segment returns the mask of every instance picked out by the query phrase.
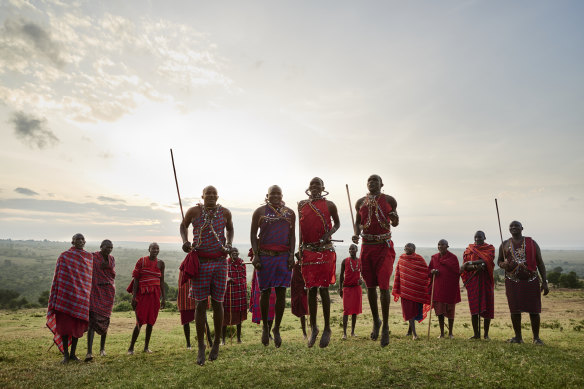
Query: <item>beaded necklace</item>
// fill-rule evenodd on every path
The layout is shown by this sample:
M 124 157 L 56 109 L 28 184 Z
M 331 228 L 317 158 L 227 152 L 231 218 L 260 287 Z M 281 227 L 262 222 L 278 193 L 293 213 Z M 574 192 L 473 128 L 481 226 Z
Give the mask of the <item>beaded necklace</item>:
M 515 250 L 513 243 L 513 239 L 509 239 L 510 244 L 510 248 L 511 254 L 514 260 L 518 263 L 525 263 L 526 261 L 525 244 L 525 240 L 524 238 L 521 245 L 522 246 L 516 249 Z
M 208 226 L 210 230 L 215 237 L 220 244 L 221 240 L 215 230 L 214 231 L 213 222 L 218 215 L 218 211 L 223 207 L 219 204 L 214 207 L 208 208 L 201 204 L 197 204 L 201 207 L 201 213 L 203 217 L 203 222 L 199 230 L 196 247 L 199 247 L 202 243 L 202 236 L 204 229 Z M 224 248 L 223 244 L 221 244 Z
M 357 257 L 356 260 L 357 268 L 355 269 L 353 265 L 353 261 L 352 258 L 349 257 L 349 264 L 351 268 L 351 269 L 354 273 L 357 270 L 361 271 L 360 270 L 360 265 L 359 260 Z
M 261 216 L 259 221 L 265 220 L 270 223 L 271 222 L 275 222 L 279 220 L 284 220 L 291 224 L 290 218 L 288 217 L 289 213 L 288 209 L 284 205 L 283 201 L 280 206 L 276 207 L 267 200 L 266 201 L 266 205 L 275 213 L 275 217 L 264 215 Z
M 367 194 L 366 197 L 365 204 L 368 208 L 368 213 L 369 217 L 366 223 L 363 227 L 363 229 L 367 229 L 371 224 L 372 214 L 374 214 L 378 221 L 380 226 L 385 229 L 390 230 L 390 225 L 385 218 L 381 209 L 378 203 L 377 198 L 382 194 L 375 195 Z
M 310 195 L 308 200 L 304 200 L 302 205 L 308 204 L 311 209 L 317 214 L 323 224 L 324 229 L 326 234 L 327 233 L 329 232 L 324 216 L 322 213 L 313 203 L 315 201 L 323 199 L 326 201 L 326 198 L 320 194 L 316 196 L 314 196 Z

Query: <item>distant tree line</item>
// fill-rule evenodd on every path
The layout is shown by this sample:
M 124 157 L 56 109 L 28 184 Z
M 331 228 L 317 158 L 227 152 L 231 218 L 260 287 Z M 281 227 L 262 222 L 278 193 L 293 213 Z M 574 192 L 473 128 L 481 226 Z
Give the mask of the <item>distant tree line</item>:
M 576 272 L 572 271 L 568 273 L 563 273 L 563 268 L 558 266 L 552 270 L 547 273 L 547 278 L 549 283 L 553 284 L 555 287 L 576 289 L 577 288 L 584 288 L 584 282 L 580 280 Z
M 44 291 L 38 299 L 38 303 L 30 302 L 24 297 L 20 295 L 20 293 L 13 290 L 5 289 L 0 289 L 0 309 L 10 309 L 33 308 L 38 308 L 43 306 L 47 306 L 48 303 L 49 291 Z

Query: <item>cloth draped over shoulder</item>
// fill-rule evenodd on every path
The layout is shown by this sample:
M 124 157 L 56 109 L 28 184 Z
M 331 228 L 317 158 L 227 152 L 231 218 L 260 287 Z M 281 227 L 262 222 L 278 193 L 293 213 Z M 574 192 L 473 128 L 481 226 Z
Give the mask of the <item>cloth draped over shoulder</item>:
M 424 320 L 431 308 L 429 290 L 430 281 L 428 277 L 428 267 L 423 257 L 415 253 L 410 255 L 406 254 L 402 254 L 399 259 L 395 272 L 394 283 L 392 293 L 395 302 L 400 298 L 423 304 L 422 313 L 422 318 L 420 322 Z
M 326 199 L 319 199 L 314 201 L 308 200 L 301 203 L 299 224 L 303 243 L 318 243 L 324 234 L 331 230 L 332 226 L 331 218 Z
M 361 218 L 362 232 L 365 234 L 378 235 L 390 233 L 391 224 L 390 223 L 389 213 L 393 210 L 392 206 L 388 203 L 386 196 L 384 194 L 380 194 L 376 196 L 367 195 L 359 211 Z M 364 243 L 368 241 L 368 239 L 364 238 Z
M 448 250 L 444 256 L 439 253 L 432 256 L 430 262 L 428 276 L 432 278 L 430 271 L 433 269 L 438 269 L 439 273 L 434 278 L 435 282 L 434 289 L 434 301 L 449 304 L 458 304 L 461 300 L 459 283 L 460 277 L 460 267 L 457 256 L 450 252 Z
M 228 276 L 231 280 L 227 284 L 227 288 L 225 294 L 224 307 L 226 311 L 229 310 L 233 312 L 246 311 L 247 309 L 247 285 L 245 264 L 241 258 L 229 259 Z
M 115 295 L 115 283 L 114 283 L 116 275 L 115 268 L 115 260 L 113 256 L 109 254 L 107 259 L 108 267 L 103 269 L 102 265 L 104 259 L 100 251 L 93 253 L 93 266 L 92 287 L 90 301 L 90 311 L 94 312 L 105 317 L 110 317 L 113 307 Z
M 160 291 L 160 279 L 162 275 L 161 270 L 157 267 L 158 259 L 151 261 L 148 255 L 138 260 L 132 273 L 133 278 L 127 289 L 128 293 L 133 293 L 134 278 L 139 280 L 139 293 L 142 294 L 155 293 L 155 291 Z
M 93 259 L 92 254 L 84 250 L 72 247 L 67 251 L 63 252 L 59 257 L 57 261 L 48 304 L 47 317 L 47 327 L 54 333 L 54 340 L 61 352 L 63 352 L 64 348 L 60 334 L 57 333 L 56 312 L 60 312 L 82 321 L 89 322 L 89 313 L 93 271 Z M 69 343 L 73 340 L 70 338 Z
M 463 257 L 463 263 L 484 260 L 486 267 L 486 273 L 481 270 L 473 271 L 463 271 L 461 277 L 466 287 L 471 315 L 480 314 L 484 317 L 490 319 L 494 318 L 494 280 L 493 273 L 494 269 L 495 247 L 489 244 L 476 245 L 471 243 L 464 252 Z

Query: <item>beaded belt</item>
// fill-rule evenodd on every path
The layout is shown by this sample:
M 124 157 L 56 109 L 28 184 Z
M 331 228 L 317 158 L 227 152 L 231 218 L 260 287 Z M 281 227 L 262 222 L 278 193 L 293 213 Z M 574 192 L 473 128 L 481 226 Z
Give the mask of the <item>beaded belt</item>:
M 290 253 L 287 251 L 279 251 L 263 249 L 260 249 L 259 251 L 259 255 L 262 256 L 280 256 L 285 253 Z
M 317 243 L 304 243 L 302 244 L 302 248 L 303 250 L 307 250 L 313 252 L 334 251 L 334 247 L 332 243 L 333 242 L 330 242 L 325 244 L 321 245 Z
M 361 234 L 361 235 L 364 240 L 376 242 L 378 243 L 384 241 L 391 239 L 391 231 L 387 233 L 378 235 L 372 234 Z

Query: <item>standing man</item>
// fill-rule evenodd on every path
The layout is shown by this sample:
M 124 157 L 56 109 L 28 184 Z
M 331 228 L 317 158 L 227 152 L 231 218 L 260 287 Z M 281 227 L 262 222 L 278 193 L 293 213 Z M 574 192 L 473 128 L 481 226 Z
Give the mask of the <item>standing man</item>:
M 89 321 L 89 328 L 87 336 L 87 354 L 85 358 L 85 362 L 93 360 L 92 351 L 92 347 L 95 333 L 101 334 L 100 349 L 100 355 L 105 357 L 105 347 L 106 337 L 110 322 L 110 318 L 113 307 L 115 295 L 115 260 L 111 253 L 113 249 L 113 245 L 111 241 L 106 239 L 100 244 L 100 251 L 93 253 L 93 268 L 92 287 L 90 300 Z
M 225 338 L 228 325 L 236 325 L 237 343 L 241 343 L 241 323 L 247 319 L 247 289 L 246 268 L 244 262 L 239 256 L 239 252 L 237 248 L 233 248 L 230 254 L 228 271 L 227 286 L 225 294 L 224 313 L 224 317 L 222 331 L 222 339 L 221 344 L 225 346 Z
M 261 294 L 260 302 L 262 321 L 262 343 L 266 347 L 269 343 L 269 334 L 268 313 L 271 288 L 275 288 L 276 295 L 275 322 L 272 331 L 275 347 L 280 347 L 282 341 L 279 330 L 285 307 L 286 288 L 290 286 L 291 278 L 291 271 L 294 264 L 295 232 L 295 213 L 282 202 L 282 190 L 278 185 L 272 185 L 268 190 L 266 197 L 266 205 L 256 209 L 252 217 L 250 237 L 253 254 L 253 262 L 257 272 L 259 287 Z
M 548 283 L 546 277 L 546 270 L 538 244 L 531 238 L 522 236 L 523 227 L 519 221 L 512 221 L 509 228 L 512 237 L 504 242 L 499 248 L 498 265 L 505 270 L 505 279 L 506 293 L 515 336 L 507 341 L 511 343 L 523 343 L 521 325 L 521 312 L 529 312 L 530 319 L 533 336 L 533 343 L 542 346 L 543 342 L 539 337 L 541 305 L 541 291 L 546 296 L 549 292 Z M 538 276 L 538 270 L 542 282 Z
M 463 264 L 461 267 L 461 277 L 466 287 L 474 335 L 470 339 L 480 339 L 481 335 L 479 331 L 479 315 L 484 318 L 484 338 L 489 339 L 488 335 L 491 321 L 494 317 L 494 277 L 493 273 L 494 267 L 495 249 L 493 245 L 485 243 L 485 233 L 482 231 L 477 231 L 474 236 L 475 244 L 470 244 L 465 251 L 463 255 Z
M 342 299 L 343 305 L 343 335 L 342 339 L 347 339 L 347 333 L 346 333 L 349 315 L 352 317 L 351 336 L 355 337 L 355 328 L 357 319 L 357 315 L 362 313 L 362 289 L 360 284 L 361 278 L 361 260 L 356 255 L 358 248 L 354 243 L 349 248 L 350 257 L 344 259 L 341 265 L 339 288 L 339 293 Z
M 415 253 L 416 246 L 412 243 L 407 243 L 404 249 L 405 253 L 400 256 L 396 269 L 392 291 L 395 301 L 401 298 L 402 313 L 404 321 L 409 321 L 407 336 L 411 335 L 414 340 L 418 339 L 415 327 L 415 321 L 422 322 L 425 318 L 430 309 L 430 296 L 428 292 L 429 281 L 428 276 L 428 266 L 423 257 Z
M 308 302 L 310 314 L 311 335 L 308 342 L 308 348 L 313 346 L 319 331 L 317 325 L 317 296 L 319 289 L 323 308 L 324 330 L 319 344 L 321 348 L 327 347 L 330 341 L 331 334 L 330 323 L 330 304 L 329 285 L 335 284 L 336 256 L 331 239 L 332 234 L 337 231 L 340 225 L 337 209 L 334 203 L 326 199 L 322 194 L 325 188 L 322 179 L 315 177 L 310 182 L 309 187 L 306 191 L 309 198 L 298 203 L 299 221 L 299 237 L 302 272 L 308 291 Z
M 448 322 L 449 338 L 453 338 L 453 327 L 455 315 L 455 307 L 461 300 L 459 284 L 460 274 L 460 268 L 458 258 L 448 250 L 449 245 L 445 239 L 441 239 L 438 243 L 438 253 L 432 256 L 429 267 L 429 277 L 434 276 L 434 295 L 433 304 L 435 312 L 438 317 L 441 334 L 439 338 L 444 338 L 444 317 L 448 317 Z
M 372 340 L 378 340 L 380 327 L 382 332 L 380 343 L 383 348 L 389 344 L 389 332 L 388 321 L 390 301 L 389 284 L 395 258 L 395 252 L 391 238 L 390 226 L 397 227 L 399 223 L 399 217 L 396 211 L 397 201 L 391 196 L 381 193 L 383 185 L 381 177 L 377 175 L 371 175 L 367 181 L 368 194 L 357 201 L 356 206 L 357 211 L 355 225 L 356 234 L 351 238 L 355 244 L 359 244 L 359 236 L 363 238 L 360 258 L 362 262 L 362 275 L 367 287 L 367 294 L 373 318 L 373 329 L 370 336 Z M 379 318 L 377 298 L 377 286 L 379 286 L 383 323 Z
M 195 321 L 198 341 L 197 365 L 205 365 L 205 348 L 204 337 L 208 296 L 211 296 L 212 303 L 215 338 L 209 356 L 210 361 L 218 358 L 221 330 L 223 323 L 223 304 L 226 287 L 228 268 L 226 254 L 230 252 L 234 235 L 231 211 L 217 203 L 218 197 L 217 189 L 212 186 L 208 186 L 203 189 L 202 198 L 204 204 L 198 204 L 188 210 L 183 221 L 180 226 L 180 232 L 183 242 L 182 250 L 188 253 L 194 250 L 195 259 L 198 264 L 198 271 L 191 283 L 190 296 L 197 300 L 196 317 Z M 188 237 L 188 228 L 190 223 L 193 227 L 193 244 L 191 244 Z
M 75 353 L 78 340 L 88 328 L 89 320 L 90 297 L 92 285 L 93 264 L 92 254 L 84 250 L 85 240 L 83 234 L 77 233 L 72 238 L 72 247 L 60 255 L 57 261 L 48 304 L 47 319 L 47 326 L 54 334 L 54 341 L 64 356 L 62 363 L 67 364 L 70 360 L 79 361 Z M 71 349 L 69 353 L 69 345 L 71 345 Z
M 160 251 L 159 245 L 155 242 L 149 244 L 149 256 L 142 257 L 138 260 L 132 273 L 133 279 L 127 289 L 128 292 L 132 293 L 132 306 L 136 315 L 136 325 L 133 331 L 131 342 L 128 351 L 129 356 L 134 354 L 134 346 L 140 332 L 142 325 L 146 323 L 146 333 L 144 349 L 145 354 L 153 352 L 149 348 L 149 343 L 153 327 L 157 319 L 160 308 L 165 306 L 164 274 L 165 266 L 164 262 L 157 257 Z

